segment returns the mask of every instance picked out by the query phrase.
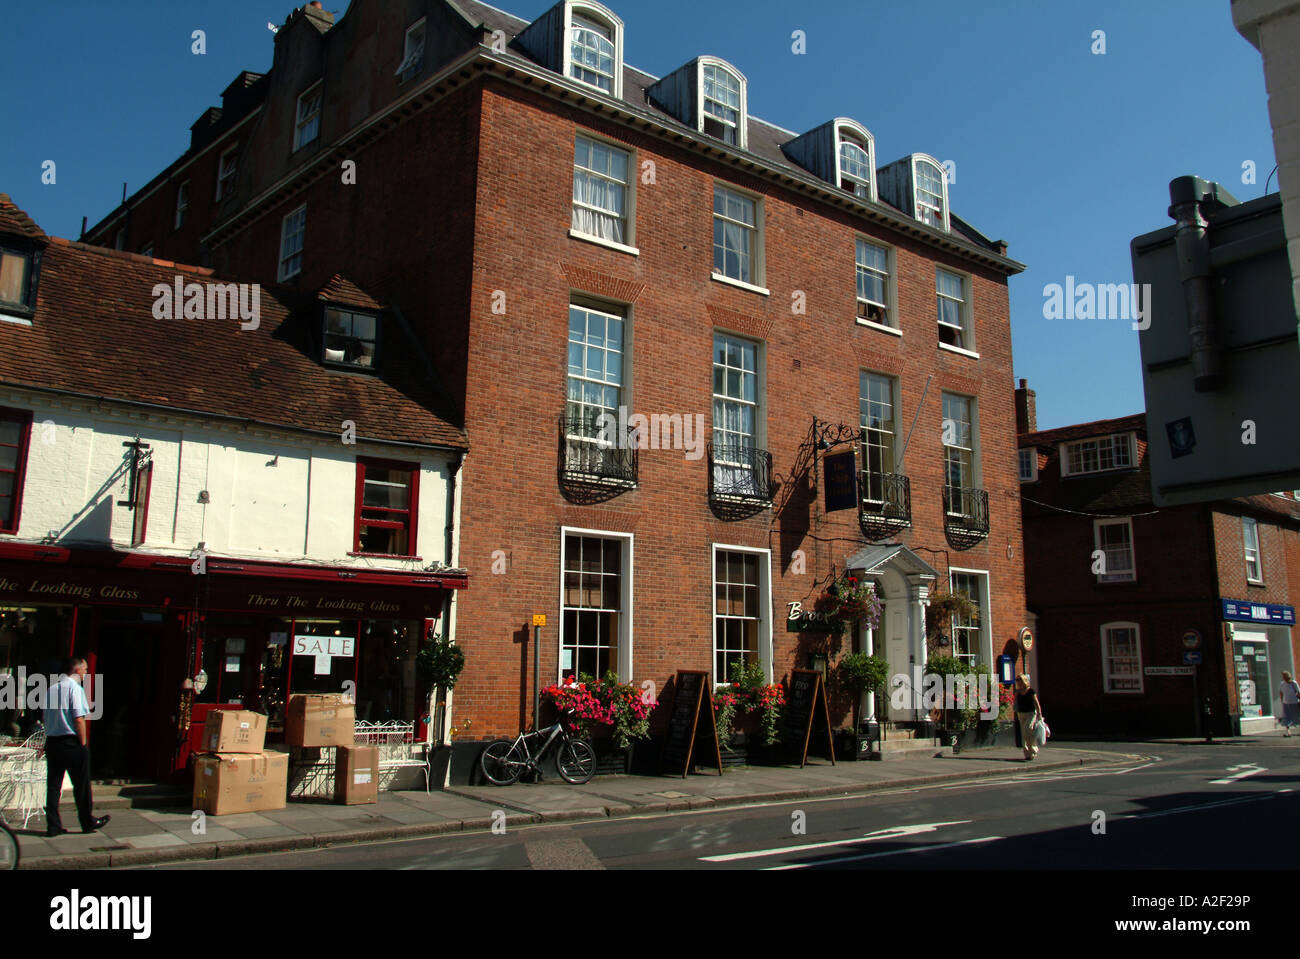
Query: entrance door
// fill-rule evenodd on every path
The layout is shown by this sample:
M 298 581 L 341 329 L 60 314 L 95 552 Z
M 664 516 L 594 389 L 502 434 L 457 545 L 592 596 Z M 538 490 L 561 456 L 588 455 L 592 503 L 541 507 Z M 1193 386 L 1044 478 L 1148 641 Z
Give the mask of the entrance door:
M 168 629 L 159 613 L 159 621 L 115 622 L 102 617 L 87 654 L 88 670 L 94 677 L 87 690 L 95 701 L 92 713 L 102 710 L 100 717 L 91 723 L 92 774 L 97 778 L 156 779 L 167 775 L 177 743 L 176 713 L 183 670 L 183 641 Z M 168 653 L 177 654 L 169 661 Z
M 1273 716 L 1272 708 L 1274 683 L 1271 677 L 1268 635 L 1263 631 L 1254 631 L 1235 629 L 1233 645 L 1234 682 L 1237 688 L 1240 712 L 1243 720 L 1264 718 Z

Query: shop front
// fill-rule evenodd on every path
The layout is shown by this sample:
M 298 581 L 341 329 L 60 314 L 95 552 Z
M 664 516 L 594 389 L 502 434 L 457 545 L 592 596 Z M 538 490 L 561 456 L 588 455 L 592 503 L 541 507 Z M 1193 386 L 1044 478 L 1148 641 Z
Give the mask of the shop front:
M 0 680 L 14 690 L 21 679 L 58 672 L 59 659 L 74 652 L 88 661 L 87 693 L 92 702 L 91 741 L 95 776 L 154 779 L 183 775 L 208 710 L 224 708 L 254 709 L 268 714 L 268 743 L 282 742 L 284 707 L 290 694 L 306 692 L 344 692 L 356 699 L 358 721 L 420 723 L 427 711 L 427 696 L 416 671 L 416 653 L 444 615 L 452 590 L 466 586 L 464 574 L 402 572 L 207 558 L 203 572 L 195 573 L 192 560 L 110 551 L 4 544 L 0 546 Z M 40 717 L 28 695 L 0 697 L 0 734 L 26 736 Z
M 1222 599 L 1222 615 L 1228 626 L 1231 662 L 1229 694 L 1235 694 L 1236 710 L 1241 734 L 1274 728 L 1280 711 L 1278 696 L 1283 671 L 1296 674 L 1290 631 L 1295 624 L 1295 610 L 1291 606 Z

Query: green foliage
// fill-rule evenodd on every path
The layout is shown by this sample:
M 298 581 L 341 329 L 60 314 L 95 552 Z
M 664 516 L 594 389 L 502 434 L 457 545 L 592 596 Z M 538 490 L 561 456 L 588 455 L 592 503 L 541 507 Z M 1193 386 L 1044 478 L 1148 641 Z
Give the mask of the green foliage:
M 888 663 L 884 658 L 861 652 L 844 654 L 835 669 L 835 675 L 838 681 L 846 691 L 857 697 L 867 692 L 879 692 L 886 684 L 888 677 Z
M 417 653 L 416 660 L 417 675 L 423 683 L 437 687 L 443 690 L 449 690 L 453 688 L 465 666 L 464 652 L 447 638 L 436 634 L 428 644 L 424 645 Z
M 757 713 L 760 742 L 765 746 L 774 745 L 779 739 L 779 726 L 781 707 L 785 704 L 784 689 L 780 684 L 769 684 L 765 682 L 764 670 L 759 663 L 746 664 L 738 660 L 732 662 L 730 672 L 733 682 L 717 686 L 714 696 L 715 721 L 721 745 L 730 746 L 736 714 L 742 709 L 748 714 Z

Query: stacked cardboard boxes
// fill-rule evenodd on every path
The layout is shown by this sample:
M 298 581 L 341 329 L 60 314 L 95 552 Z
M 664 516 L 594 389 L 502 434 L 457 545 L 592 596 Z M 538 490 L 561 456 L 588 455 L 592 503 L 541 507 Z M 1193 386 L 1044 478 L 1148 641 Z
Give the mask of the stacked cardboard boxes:
M 379 752 L 377 746 L 355 746 L 355 705 L 343 694 L 296 694 L 290 697 L 286 710 L 285 739 L 294 757 L 294 795 L 328 795 L 329 779 L 325 777 L 332 773 L 334 802 L 342 804 L 357 804 L 378 802 Z
M 355 705 L 343 694 L 295 694 L 290 697 L 286 710 L 285 741 L 288 746 L 307 747 L 352 746 L 355 739 Z
M 204 753 L 196 757 L 193 797 L 193 808 L 211 815 L 219 815 L 281 809 L 286 805 L 289 754 L 281 752 L 264 752 L 266 716 L 255 712 L 238 710 L 218 710 L 208 714 L 202 738 Z

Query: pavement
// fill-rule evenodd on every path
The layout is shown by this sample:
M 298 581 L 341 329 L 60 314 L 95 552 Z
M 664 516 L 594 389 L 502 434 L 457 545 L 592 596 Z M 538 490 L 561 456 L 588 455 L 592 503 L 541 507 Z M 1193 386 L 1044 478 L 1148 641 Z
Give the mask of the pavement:
M 599 775 L 583 787 L 556 780 L 507 786 L 460 786 L 426 793 L 418 791 L 382 792 L 377 804 L 341 806 L 322 801 L 292 800 L 284 810 L 196 818 L 187 806 L 108 809 L 112 821 L 101 831 L 87 835 L 75 832 L 46 840 L 43 818 L 31 821 L 29 829 L 13 829 L 20 839 L 21 869 L 97 869 L 236 857 L 250 854 L 488 830 L 503 822 L 508 828 L 535 823 L 591 820 L 835 796 L 851 796 L 897 788 L 1000 776 L 1015 772 L 1059 770 L 1117 760 L 1115 750 L 1047 747 L 1032 764 L 1023 762 L 1019 748 L 977 749 L 956 755 L 830 764 L 826 759 L 810 760 L 807 766 L 744 767 L 680 776 Z M 64 825 L 77 822 L 71 807 L 63 812 Z

